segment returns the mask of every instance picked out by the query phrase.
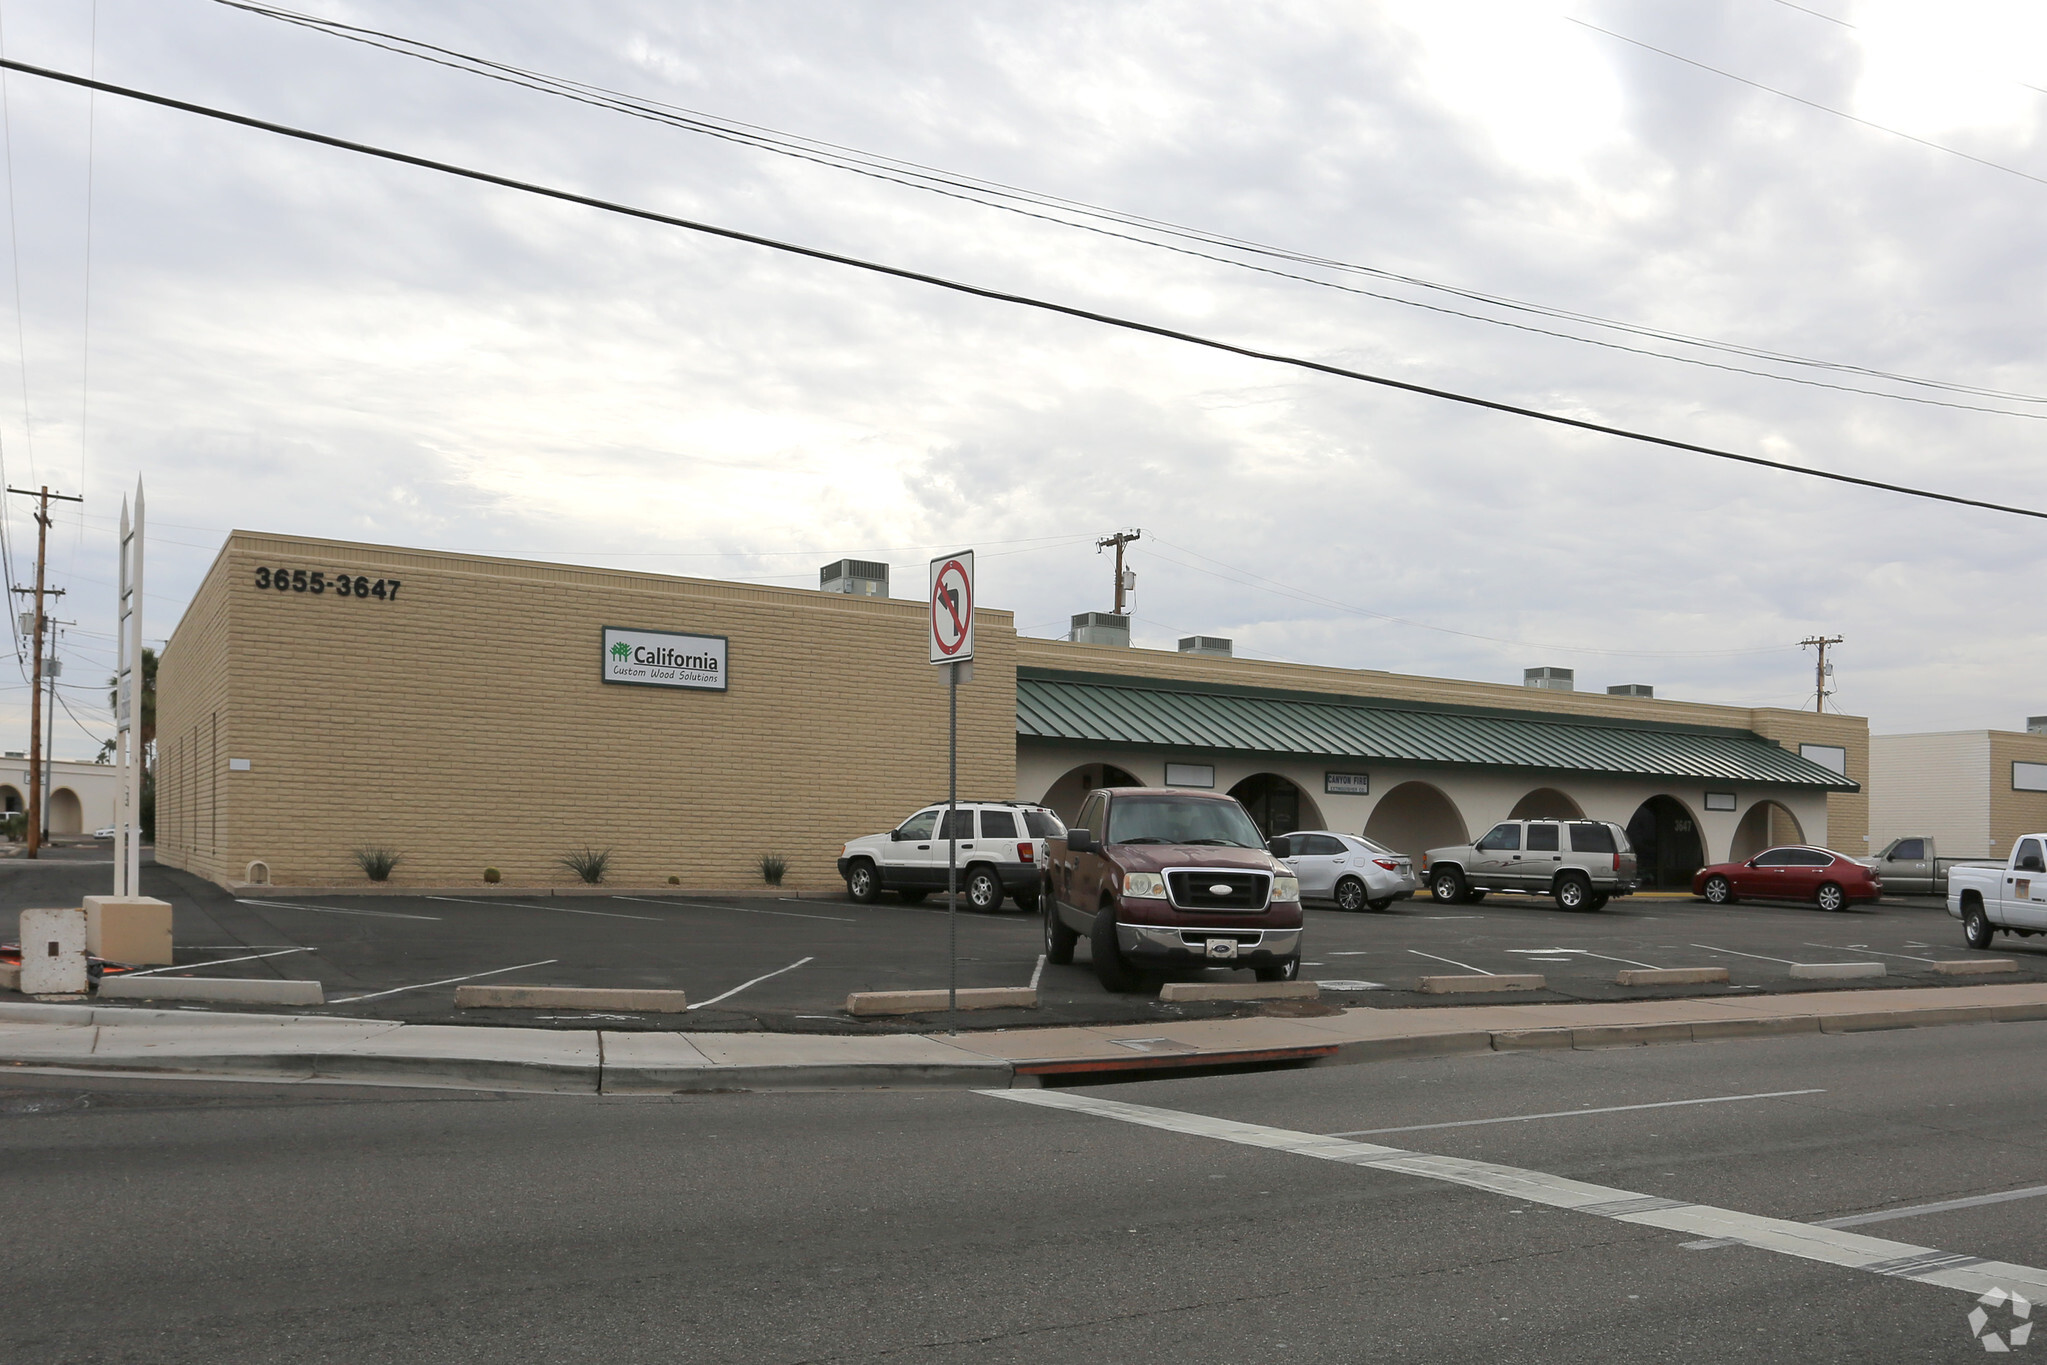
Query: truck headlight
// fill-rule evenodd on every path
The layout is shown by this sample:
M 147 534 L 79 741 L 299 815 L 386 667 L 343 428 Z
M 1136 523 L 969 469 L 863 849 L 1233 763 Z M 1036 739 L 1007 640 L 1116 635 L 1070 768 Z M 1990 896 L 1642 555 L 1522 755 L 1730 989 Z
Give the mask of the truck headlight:
M 1161 874 L 1148 872 L 1132 872 L 1125 875 L 1123 883 L 1123 894 L 1127 897 L 1164 899 L 1167 894 L 1164 879 Z
M 1297 902 L 1300 898 L 1298 878 L 1291 875 L 1276 875 L 1272 884 L 1271 900 L 1276 903 Z

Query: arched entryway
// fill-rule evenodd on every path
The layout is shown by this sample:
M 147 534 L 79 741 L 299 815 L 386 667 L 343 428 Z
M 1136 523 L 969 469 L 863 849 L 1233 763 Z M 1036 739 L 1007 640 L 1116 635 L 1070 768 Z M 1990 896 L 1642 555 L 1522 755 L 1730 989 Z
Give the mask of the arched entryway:
M 53 835 L 75 835 L 83 832 L 83 814 L 80 800 L 74 791 L 65 787 L 59 787 L 51 793 L 48 817 L 49 832 Z
M 1060 777 L 1040 799 L 1039 804 L 1052 808 L 1066 823 L 1074 820 L 1087 793 L 1098 788 L 1144 786 L 1143 782 L 1122 768 L 1106 763 L 1092 763 L 1076 767 Z
M 1298 830 L 1324 828 L 1319 810 L 1309 796 L 1296 784 L 1278 774 L 1260 773 L 1244 779 L 1232 787 L 1229 794 L 1245 806 L 1267 839 Z
M 1550 787 L 1536 788 L 1522 797 L 1509 813 L 1509 819 L 1560 820 L 1582 820 L 1585 813 L 1575 800 L 1561 791 Z
M 1743 861 L 1771 847 L 1805 843 L 1805 836 L 1799 821 L 1788 808 L 1775 801 L 1763 800 L 1750 807 L 1738 825 L 1732 839 L 1729 854 L 1730 861 Z
M 1645 888 L 1689 889 L 1694 872 L 1706 862 L 1696 817 L 1677 799 L 1658 794 L 1642 804 L 1627 824 L 1627 836 L 1636 853 L 1641 885 Z
M 23 798 L 19 790 L 9 785 L 0 785 L 0 813 L 11 813 L 21 811 L 25 808 Z
M 1463 845 L 1469 841 L 1467 826 L 1453 802 L 1438 787 L 1424 781 L 1410 781 L 1395 786 L 1379 800 L 1363 832 L 1368 839 L 1417 860 L 1429 849 Z

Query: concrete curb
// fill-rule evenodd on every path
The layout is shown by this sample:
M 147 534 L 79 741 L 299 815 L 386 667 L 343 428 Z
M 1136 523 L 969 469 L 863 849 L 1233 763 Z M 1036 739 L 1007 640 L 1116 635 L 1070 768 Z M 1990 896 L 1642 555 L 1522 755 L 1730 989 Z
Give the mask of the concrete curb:
M 1965 959 L 1937 961 L 1932 964 L 1935 973 L 1950 975 L 1970 975 L 2000 973 L 2018 970 L 2018 965 L 2013 959 Z
M 1692 967 L 1665 969 L 1623 969 L 1617 973 L 1616 984 L 1623 986 L 1674 984 L 1703 984 L 1726 983 L 1731 979 L 1729 969 L 1720 967 Z
M 313 980 L 284 980 L 260 978 L 222 978 L 107 975 L 98 984 L 98 997 L 111 1000 L 182 1000 L 198 1002 L 317 1006 L 325 1002 L 321 983 Z
M 945 1012 L 950 998 L 955 998 L 959 1009 L 1038 1008 L 1039 1001 L 1036 987 L 961 988 L 950 997 L 947 990 L 914 990 L 852 993 L 847 997 L 846 1012 L 857 1017 L 864 1017 Z
M 1885 963 L 1856 961 L 1839 963 L 1795 963 L 1790 966 L 1789 975 L 1794 979 L 1829 980 L 1887 976 Z
M 1444 975 L 1422 976 L 1417 979 L 1417 991 L 1430 994 L 1475 993 L 1546 989 L 1546 978 L 1539 974 L 1518 974 L 1474 975 Z
M 447 886 L 423 886 L 369 883 L 345 885 L 295 886 L 266 883 L 218 883 L 237 899 L 283 899 L 343 896 L 379 897 L 388 896 L 533 899 L 560 897 L 661 896 L 700 899 L 832 900 L 844 897 L 843 889 L 804 891 L 756 886 L 733 889 L 712 889 L 671 885 L 640 886 L 619 884 L 508 887 L 501 884 L 478 883 Z

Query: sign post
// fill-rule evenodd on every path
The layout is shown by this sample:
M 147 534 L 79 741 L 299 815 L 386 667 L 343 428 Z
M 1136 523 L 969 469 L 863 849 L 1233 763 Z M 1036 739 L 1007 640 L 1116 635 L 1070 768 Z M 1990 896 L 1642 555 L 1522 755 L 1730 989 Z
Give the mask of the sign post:
M 974 645 L 974 551 L 967 550 L 930 560 L 930 663 L 947 668 L 949 715 L 949 767 L 948 800 L 944 831 L 948 863 L 948 1024 L 950 1033 L 957 1033 L 957 860 L 958 842 L 957 799 L 957 698 L 959 683 L 970 680 Z

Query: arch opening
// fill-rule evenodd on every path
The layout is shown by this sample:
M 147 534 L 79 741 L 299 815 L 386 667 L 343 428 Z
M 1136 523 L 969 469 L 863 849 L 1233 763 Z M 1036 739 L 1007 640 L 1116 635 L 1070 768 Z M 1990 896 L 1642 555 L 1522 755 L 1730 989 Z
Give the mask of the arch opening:
M 10 814 L 24 810 L 24 803 L 21 791 L 10 785 L 0 785 L 0 814 Z
M 1679 800 L 1661 793 L 1644 801 L 1628 822 L 1625 832 L 1637 855 L 1640 884 L 1646 889 L 1689 889 L 1693 875 L 1706 860 L 1696 818 Z
M 49 831 L 52 835 L 75 835 L 83 832 L 83 815 L 82 804 L 76 793 L 68 787 L 59 787 L 51 793 L 48 821 Z
M 1417 780 L 1401 783 L 1386 793 L 1376 805 L 1362 833 L 1369 839 L 1414 859 L 1418 870 L 1421 855 L 1430 848 L 1457 846 L 1470 842 L 1467 826 L 1456 806 L 1442 790 L 1429 783 Z
M 1574 799 L 1557 788 L 1543 787 L 1530 791 L 1517 802 L 1509 814 L 1508 819 L 1534 819 L 1581 820 L 1585 818 L 1584 811 Z
M 1804 844 L 1805 838 L 1801 824 L 1788 808 L 1773 800 L 1762 800 L 1751 806 L 1737 826 L 1731 842 L 1729 857 L 1731 861 L 1744 861 L 1769 848 L 1790 844 Z
M 1260 773 L 1244 779 L 1231 788 L 1229 794 L 1245 806 L 1266 839 L 1298 830 L 1324 828 L 1320 811 L 1304 790 L 1284 776 L 1268 773 Z
M 1124 769 L 1112 764 L 1098 762 L 1082 765 L 1068 771 L 1050 786 L 1037 803 L 1053 809 L 1063 821 L 1070 823 L 1077 817 L 1080 807 L 1088 792 L 1100 787 L 1134 787 L 1146 784 Z

